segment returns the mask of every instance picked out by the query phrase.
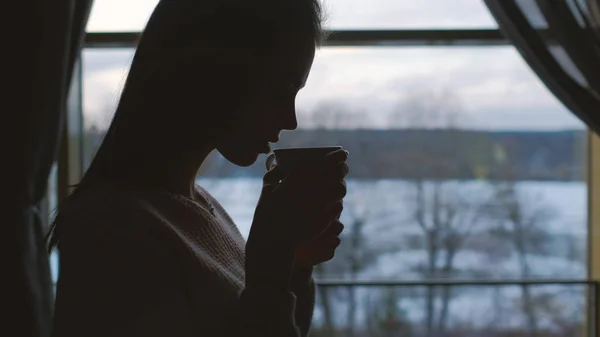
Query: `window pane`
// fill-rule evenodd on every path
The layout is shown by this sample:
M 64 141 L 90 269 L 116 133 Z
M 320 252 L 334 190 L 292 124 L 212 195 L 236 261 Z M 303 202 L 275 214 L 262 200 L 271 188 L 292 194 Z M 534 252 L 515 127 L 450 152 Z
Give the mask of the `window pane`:
M 430 0 L 424 1 L 402 0 L 329 0 L 323 2 L 328 19 L 326 26 L 331 29 L 397 29 L 470 28 L 496 28 L 497 26 L 482 0 Z M 141 31 L 158 1 L 156 0 L 95 0 L 93 6 L 87 29 L 91 32 L 108 31 Z
M 511 47 L 331 48 L 319 50 L 309 81 L 297 100 L 299 127 L 298 131 L 284 133 L 278 147 L 341 144 L 351 152 L 348 190 L 343 217 L 346 227 L 344 240 L 334 260 L 320 267 L 320 277 L 344 277 L 400 279 L 445 278 L 517 278 L 542 277 L 584 278 L 586 274 L 586 252 L 587 186 L 584 178 L 585 158 L 585 127 L 550 94 Z M 85 50 L 84 55 L 84 110 L 87 135 L 86 157 L 91 157 L 108 124 L 132 55 L 132 50 Z M 216 155 L 203 168 L 198 182 L 212 192 L 231 214 L 243 233 L 247 235 L 259 192 L 264 168 L 264 155 L 252 168 L 237 168 Z

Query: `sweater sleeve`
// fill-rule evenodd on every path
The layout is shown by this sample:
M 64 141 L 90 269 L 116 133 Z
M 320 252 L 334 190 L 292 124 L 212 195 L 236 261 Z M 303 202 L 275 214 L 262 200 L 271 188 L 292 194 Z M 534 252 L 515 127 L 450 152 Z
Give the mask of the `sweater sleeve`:
M 312 270 L 295 271 L 290 278 L 289 289 L 269 287 L 261 285 L 250 285 L 245 288 L 240 298 L 241 320 L 240 328 L 243 332 L 239 336 L 292 337 L 304 337 L 308 335 L 312 319 L 315 297 L 315 287 L 312 278 Z
M 290 267 L 289 274 L 286 267 L 289 256 L 282 254 L 277 256 L 273 255 L 270 257 L 273 264 L 248 267 L 253 264 L 246 259 L 246 286 L 240 297 L 240 336 L 265 337 L 303 337 L 305 329 L 303 316 L 298 309 L 298 304 L 303 303 L 303 299 L 294 291 L 294 280 L 301 284 L 302 278 L 295 277 Z M 302 319 L 297 321 L 298 317 Z
M 300 337 L 301 333 L 295 321 L 295 311 L 297 298 L 292 292 L 263 289 L 261 288 L 249 288 L 245 288 L 240 297 L 240 321 L 238 337 Z
M 291 289 L 297 298 L 295 315 L 296 323 L 300 330 L 302 336 L 305 337 L 309 334 L 312 321 L 315 303 L 315 284 L 312 275 L 312 269 L 308 269 L 306 270 L 296 271 L 292 277 L 291 282 Z

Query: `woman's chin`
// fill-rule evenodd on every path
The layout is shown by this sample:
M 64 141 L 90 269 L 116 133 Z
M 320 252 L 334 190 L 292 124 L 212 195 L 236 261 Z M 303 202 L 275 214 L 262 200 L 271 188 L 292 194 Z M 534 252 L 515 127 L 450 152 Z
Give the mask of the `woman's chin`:
M 237 166 L 243 167 L 247 167 L 253 165 L 257 160 L 262 150 L 257 148 L 252 148 L 249 146 L 242 146 L 239 145 L 235 146 L 225 146 L 217 147 L 217 151 L 226 159 L 233 164 Z
M 248 167 L 252 165 L 257 161 L 259 154 L 258 152 L 241 152 L 234 155 L 225 158 L 235 165 L 242 167 Z

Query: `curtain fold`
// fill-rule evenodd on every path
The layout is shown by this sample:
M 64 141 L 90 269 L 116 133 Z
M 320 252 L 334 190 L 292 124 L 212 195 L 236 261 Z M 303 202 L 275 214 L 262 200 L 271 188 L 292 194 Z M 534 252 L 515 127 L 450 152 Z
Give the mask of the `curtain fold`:
M 596 133 L 600 132 L 600 7 L 599 0 L 484 0 L 490 12 L 498 23 L 502 32 L 516 48 L 530 67 L 547 87 L 567 108 L 584 122 Z
M 9 94 L 2 105 L 16 107 L 11 113 L 16 118 L 7 131 L 18 136 L 3 144 L 13 156 L 3 155 L 10 160 L 8 181 L 3 190 L 10 197 L 4 212 L 2 258 L 7 260 L 2 266 L 2 286 L 7 295 L 0 302 L 1 311 L 6 315 L 0 328 L 0 335 L 32 337 L 50 336 L 52 324 L 53 294 L 48 255 L 44 240 L 47 229 L 47 214 L 41 214 L 40 205 L 46 193 L 48 177 L 56 155 L 65 113 L 69 84 L 80 52 L 91 7 L 92 0 L 40 0 L 34 1 L 12 2 L 10 16 L 19 24 L 10 35 L 16 42 L 3 51 L 14 54 L 14 59 L 4 65 L 9 68 L 3 81 L 11 84 Z

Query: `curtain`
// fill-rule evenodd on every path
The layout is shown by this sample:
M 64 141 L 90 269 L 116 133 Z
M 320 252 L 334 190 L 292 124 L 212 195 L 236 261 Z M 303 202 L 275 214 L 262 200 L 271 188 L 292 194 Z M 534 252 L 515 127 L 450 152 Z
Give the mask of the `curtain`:
M 45 196 L 49 172 L 55 159 L 65 113 L 69 85 L 80 51 L 92 0 L 38 0 L 34 1 L 14 1 L 4 13 L 10 16 L 14 24 L 9 32 L 9 40 L 3 41 L 3 54 L 9 57 L 9 61 L 3 63 L 3 83 L 8 86 L 8 94 L 3 100 L 3 110 L 4 132 L 13 135 L 10 139 L 2 142 L 3 150 L 2 157 L 5 161 L 2 166 L 9 169 L 4 175 L 3 193 L 8 197 L 8 203 L 3 203 L 2 242 L 1 289 L 4 293 L 0 305 L 3 318 L 0 327 L 0 336 L 42 337 L 50 335 L 52 326 L 53 296 L 48 256 L 44 240 L 46 232 L 48 214 L 40 214 L 41 202 Z
M 598 134 L 600 130 L 600 0 L 484 0 L 490 12 L 498 23 L 501 30 L 507 38 L 517 49 L 528 64 L 551 92 L 572 112 Z

